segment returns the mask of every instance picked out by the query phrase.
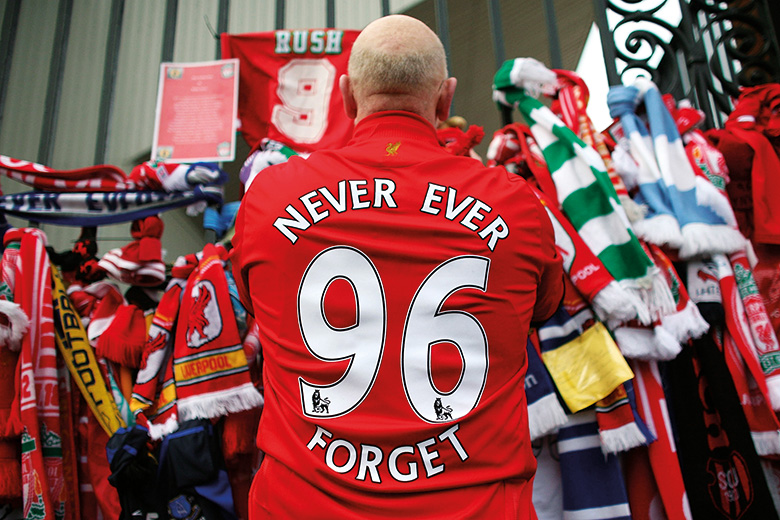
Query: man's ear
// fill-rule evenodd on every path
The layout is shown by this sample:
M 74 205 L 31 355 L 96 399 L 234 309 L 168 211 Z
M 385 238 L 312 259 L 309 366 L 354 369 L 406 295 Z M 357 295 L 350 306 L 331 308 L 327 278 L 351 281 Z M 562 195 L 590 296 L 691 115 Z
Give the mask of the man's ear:
M 357 107 L 349 76 L 345 74 L 339 78 L 339 86 L 342 96 L 346 115 L 351 119 L 355 119 L 357 115 Z
M 456 78 L 450 77 L 444 81 L 440 90 L 439 91 L 439 95 L 436 106 L 436 114 L 437 122 L 446 120 L 450 115 L 450 109 L 454 94 L 457 82 Z

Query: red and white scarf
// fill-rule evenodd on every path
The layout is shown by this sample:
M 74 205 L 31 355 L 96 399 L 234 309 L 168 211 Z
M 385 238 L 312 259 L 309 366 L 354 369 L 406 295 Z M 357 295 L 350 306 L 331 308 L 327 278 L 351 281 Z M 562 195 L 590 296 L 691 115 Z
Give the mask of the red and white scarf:
M 692 519 L 679 462 L 668 409 L 657 362 L 649 361 L 631 360 L 631 365 L 635 375 L 634 386 L 637 396 L 637 408 L 643 421 L 655 436 L 657 440 L 647 447 L 650 462 L 666 516 L 670 520 L 690 520 Z
M 151 439 L 159 439 L 178 428 L 178 413 L 176 405 L 176 393 L 172 371 L 173 339 L 184 280 L 174 279 L 162 297 L 155 311 L 146 342 L 140 369 L 136 377 L 130 406 L 137 422 L 148 427 Z
M 585 243 L 566 217 L 560 211 L 557 204 L 539 190 L 533 189 L 534 193 L 544 206 L 553 225 L 555 234 L 556 248 L 563 259 L 564 270 L 578 291 L 592 306 L 597 315 L 603 320 L 622 322 L 635 318 L 645 322 L 651 319 L 646 305 L 630 291 L 623 290 L 622 286 L 618 284 L 600 260 Z
M 772 404 L 772 408 L 776 410 L 780 408 L 780 371 L 770 365 L 765 368 L 767 358 L 761 359 L 762 354 L 770 358 L 778 355 L 777 340 L 761 303 L 746 285 L 744 280 L 749 270 L 743 255 L 737 255 L 732 258 L 738 262 L 734 264 L 724 255 L 717 255 L 712 258 L 716 268 L 726 316 L 727 327 L 736 341 L 737 346 L 765 399 Z M 734 271 L 739 272 L 739 277 L 743 279 L 743 287 L 741 287 Z M 750 305 L 750 312 L 746 308 L 746 300 Z
M 32 186 L 36 189 L 54 191 L 79 191 L 83 192 L 118 191 L 140 189 L 132 183 L 129 183 L 125 173 L 116 166 L 108 165 L 100 165 L 72 170 L 59 170 L 35 163 L 0 155 L 0 173 L 20 182 Z
M 729 260 L 733 269 L 736 285 L 743 304 L 749 330 L 758 355 L 762 370 L 766 378 L 770 399 L 775 410 L 780 410 L 780 344 L 759 291 L 745 251 L 729 255 Z
M 204 248 L 197 268 L 192 272 L 183 291 L 179 315 L 187 318 L 178 320 L 175 336 L 173 370 L 176 387 L 178 409 L 181 420 L 200 418 L 212 418 L 261 406 L 263 398 L 252 383 L 231 303 L 224 267 L 227 254 L 223 246 L 207 244 Z
M 49 260 L 45 250 L 46 238 L 42 231 L 35 229 L 14 229 L 5 233 L 3 242 L 5 247 L 3 261 L 12 271 L 12 278 L 5 281 L 13 289 L 14 299 L 29 318 L 30 326 L 28 333 L 23 337 L 20 355 L 19 417 L 23 425 L 22 438 L 22 474 L 24 519 L 61 517 L 67 514 L 65 481 L 62 456 L 57 361 L 52 315 L 51 284 Z

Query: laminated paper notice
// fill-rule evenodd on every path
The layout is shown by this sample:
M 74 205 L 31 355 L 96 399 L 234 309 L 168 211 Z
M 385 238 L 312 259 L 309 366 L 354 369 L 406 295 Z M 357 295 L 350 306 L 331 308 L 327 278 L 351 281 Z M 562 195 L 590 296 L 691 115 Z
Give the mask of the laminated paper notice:
M 571 412 L 576 412 L 588 407 L 610 394 L 617 386 L 634 377 L 633 373 L 607 329 L 602 323 L 598 322 L 577 338 L 555 349 L 541 353 L 544 363 L 551 375 L 564 401 Z

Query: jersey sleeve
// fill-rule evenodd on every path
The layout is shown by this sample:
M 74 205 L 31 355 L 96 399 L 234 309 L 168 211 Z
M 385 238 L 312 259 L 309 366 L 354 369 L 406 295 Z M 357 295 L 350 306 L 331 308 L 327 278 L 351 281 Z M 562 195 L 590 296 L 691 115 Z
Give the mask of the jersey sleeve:
M 246 204 L 241 204 L 238 211 L 235 222 L 235 233 L 231 241 L 233 246 L 230 253 L 231 267 L 241 303 L 250 315 L 254 317 L 254 312 L 251 298 L 248 288 L 248 274 L 249 268 L 245 240 L 246 233 L 245 224 L 246 220 L 245 216 L 247 209 Z
M 532 322 L 536 323 L 544 321 L 553 315 L 559 306 L 563 298 L 564 290 L 562 259 L 558 254 L 555 245 L 555 238 L 554 231 L 548 215 L 541 204 L 535 200 L 540 224 L 541 246 L 540 259 L 540 275 L 536 301 L 533 313 Z

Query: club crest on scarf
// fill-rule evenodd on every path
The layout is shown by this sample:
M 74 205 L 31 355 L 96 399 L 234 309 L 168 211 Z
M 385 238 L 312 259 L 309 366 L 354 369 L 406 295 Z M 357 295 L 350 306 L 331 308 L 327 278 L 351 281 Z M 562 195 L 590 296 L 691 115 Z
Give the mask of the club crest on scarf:
M 38 474 L 33 465 L 31 453 L 37 449 L 36 444 L 36 440 L 30 436 L 25 425 L 21 438 L 22 442 L 22 465 L 23 469 L 22 474 L 23 496 L 27 498 L 24 502 L 24 519 L 45 519 L 45 506 L 44 506 L 42 485 Z
M 713 480 L 708 488 L 713 505 L 725 516 L 729 518 L 740 518 L 753 501 L 753 487 L 747 465 L 743 457 L 737 451 L 732 451 L 728 458 L 711 457 L 707 463 L 707 471 Z
M 209 280 L 203 280 L 196 284 L 192 290 L 193 302 L 186 335 L 187 345 L 191 348 L 199 348 L 220 335 L 223 327 L 221 315 L 218 306 L 214 286 Z

